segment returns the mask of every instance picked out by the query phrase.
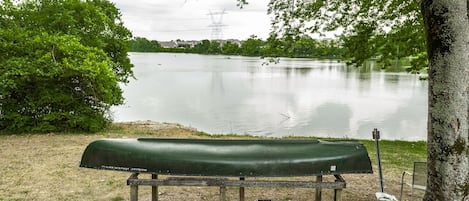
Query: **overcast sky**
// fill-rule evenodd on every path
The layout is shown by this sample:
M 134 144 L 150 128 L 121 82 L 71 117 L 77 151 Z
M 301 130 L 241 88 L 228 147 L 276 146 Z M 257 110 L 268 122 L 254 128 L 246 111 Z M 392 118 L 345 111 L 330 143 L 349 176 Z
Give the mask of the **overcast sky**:
M 242 10 L 236 6 L 237 0 L 135 0 L 111 0 L 120 9 L 125 26 L 131 30 L 134 36 L 145 37 L 152 40 L 165 41 L 180 39 L 185 40 L 191 40 L 212 39 L 212 27 L 213 23 L 222 24 L 222 34 L 220 37 L 224 39 L 246 39 L 253 34 L 263 39 L 266 39 L 270 30 L 270 18 L 267 14 L 267 5 L 269 0 L 251 0 Z M 221 13 L 224 9 L 226 14 L 222 15 L 216 13 Z M 215 13 L 211 20 L 210 12 Z

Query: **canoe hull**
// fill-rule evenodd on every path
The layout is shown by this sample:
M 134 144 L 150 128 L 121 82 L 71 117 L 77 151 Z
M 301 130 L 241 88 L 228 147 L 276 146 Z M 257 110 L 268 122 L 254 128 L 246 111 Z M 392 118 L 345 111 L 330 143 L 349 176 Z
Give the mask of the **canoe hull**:
M 366 148 L 361 144 L 355 141 L 330 141 L 308 140 L 222 140 L 142 138 L 138 139 L 108 139 L 98 140 L 90 143 L 83 154 L 80 167 L 144 173 L 175 175 L 206 176 L 260 177 L 326 175 L 341 174 L 372 173 L 371 163 Z

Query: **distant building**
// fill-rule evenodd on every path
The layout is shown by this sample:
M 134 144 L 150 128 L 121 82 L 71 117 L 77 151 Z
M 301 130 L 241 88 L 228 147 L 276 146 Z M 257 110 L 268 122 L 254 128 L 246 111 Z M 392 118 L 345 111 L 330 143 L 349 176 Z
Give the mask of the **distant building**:
M 162 46 L 160 47 L 167 48 L 177 48 L 178 46 L 178 44 L 174 41 L 162 41 L 158 43 Z
M 176 41 L 178 47 L 183 48 L 192 48 L 196 45 L 200 43 L 200 41 L 190 40 L 192 41 Z
M 185 40 L 181 40 L 177 39 L 179 40 L 163 41 L 159 42 L 160 46 L 164 48 L 194 48 L 196 45 L 201 43 L 201 41 L 193 40 L 183 41 Z M 242 43 L 243 42 L 237 39 L 228 39 L 226 40 L 212 40 L 211 42 L 215 41 L 221 44 L 222 47 L 225 43 L 229 42 L 233 44 L 238 44 L 236 45 L 241 46 Z
M 200 43 L 200 41 L 193 40 L 187 41 L 179 40 L 173 41 L 174 40 L 170 41 L 163 41 L 159 42 L 161 46 L 161 47 L 166 48 L 192 48 L 196 45 Z

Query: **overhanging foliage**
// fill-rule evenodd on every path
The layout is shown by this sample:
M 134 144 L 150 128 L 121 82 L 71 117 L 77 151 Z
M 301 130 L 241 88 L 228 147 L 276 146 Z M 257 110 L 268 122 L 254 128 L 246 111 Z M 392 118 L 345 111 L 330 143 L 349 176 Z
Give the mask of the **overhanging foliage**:
M 346 58 L 355 64 L 360 65 L 367 59 L 374 57 L 380 59 L 381 63 L 386 67 L 392 59 L 399 59 L 404 57 L 421 58 L 418 56 L 425 53 L 425 42 L 422 19 L 420 15 L 418 1 L 414 0 L 412 1 L 394 0 L 390 1 L 370 0 L 350 0 L 346 1 L 338 0 L 270 0 L 268 13 L 272 15 L 272 37 L 288 38 L 293 41 L 297 40 L 303 36 L 312 33 L 318 33 L 323 35 L 327 32 L 334 32 L 342 37 L 342 44 L 347 50 Z M 418 70 L 427 65 L 421 62 L 413 62 L 414 66 L 409 70 Z

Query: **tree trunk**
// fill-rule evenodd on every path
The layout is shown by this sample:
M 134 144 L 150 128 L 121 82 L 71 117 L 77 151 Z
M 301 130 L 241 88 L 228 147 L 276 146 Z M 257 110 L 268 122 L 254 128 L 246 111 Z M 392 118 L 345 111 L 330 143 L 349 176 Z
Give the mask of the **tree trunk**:
M 431 201 L 469 201 L 469 137 L 468 133 L 469 125 L 469 14 L 469 0 L 422 0 L 421 5 L 427 37 L 427 46 L 429 61 L 429 88 L 428 95 L 429 99 L 428 118 L 428 172 L 427 189 L 424 200 Z

